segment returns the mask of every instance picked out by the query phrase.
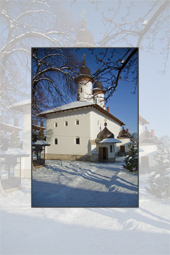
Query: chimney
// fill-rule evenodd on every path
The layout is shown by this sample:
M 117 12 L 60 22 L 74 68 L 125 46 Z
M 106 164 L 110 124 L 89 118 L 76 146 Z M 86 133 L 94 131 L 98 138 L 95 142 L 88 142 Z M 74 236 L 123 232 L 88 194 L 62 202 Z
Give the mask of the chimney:
M 107 112 L 109 112 L 109 107 L 107 107 Z
M 155 135 L 155 134 L 154 130 L 151 130 L 151 134 L 153 138 Z
M 128 134 L 129 133 L 129 129 L 126 129 L 126 133 Z

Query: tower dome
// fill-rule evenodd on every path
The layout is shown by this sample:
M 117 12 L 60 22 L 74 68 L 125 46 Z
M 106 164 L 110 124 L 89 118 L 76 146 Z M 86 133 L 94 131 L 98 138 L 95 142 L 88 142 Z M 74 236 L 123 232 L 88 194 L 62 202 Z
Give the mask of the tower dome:
M 80 69 L 79 72 L 79 74 L 84 74 L 91 75 L 90 69 L 86 66 L 85 60 L 83 60 L 83 64 Z
M 85 58 L 83 61 L 83 64 L 80 68 L 78 76 L 75 77 L 74 80 L 77 85 L 79 82 L 79 81 L 84 80 L 88 80 L 92 82 L 93 84 L 95 80 L 94 77 L 91 76 L 91 74 L 90 70 L 86 65 Z
M 95 80 L 94 77 L 91 76 L 91 74 L 90 70 L 86 65 L 85 59 L 83 59 L 83 64 L 80 68 L 78 75 L 74 79 L 74 81 L 78 86 L 77 100 L 80 101 L 82 101 L 93 102 L 92 87 L 92 82 L 93 84 Z
M 97 81 L 95 81 L 93 88 L 94 89 L 102 89 L 103 91 L 103 86 L 101 81 L 99 81 L 99 77 L 97 77 Z
M 97 138 L 102 140 L 106 138 L 114 138 L 114 134 L 107 128 L 107 123 L 105 122 L 104 126 L 105 126 L 103 130 L 98 133 Z
M 93 90 L 94 99 L 96 103 L 104 109 L 105 109 L 105 101 L 104 96 L 106 92 L 107 91 L 103 89 L 103 87 L 102 83 L 99 79 L 99 77 L 97 77 L 97 81 L 94 83 Z
M 88 46 L 92 47 L 95 46 L 94 43 L 93 36 L 90 31 L 89 32 L 86 28 L 86 23 L 84 17 L 82 21 L 82 26 L 80 30 L 78 32 L 76 36 L 76 41 L 74 46 L 79 47 L 90 47 Z

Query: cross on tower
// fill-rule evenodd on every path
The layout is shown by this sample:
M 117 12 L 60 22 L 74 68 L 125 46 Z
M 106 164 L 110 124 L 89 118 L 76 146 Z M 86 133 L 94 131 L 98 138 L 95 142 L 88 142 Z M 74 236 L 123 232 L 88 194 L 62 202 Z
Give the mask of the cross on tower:
M 85 18 L 85 16 L 87 12 L 84 8 L 81 14 L 82 18 Z
M 83 59 L 83 64 L 85 67 L 86 63 L 85 60 L 86 54 L 84 53 L 82 57 Z
M 86 54 L 84 53 L 82 57 L 83 59 L 84 60 L 85 60 Z

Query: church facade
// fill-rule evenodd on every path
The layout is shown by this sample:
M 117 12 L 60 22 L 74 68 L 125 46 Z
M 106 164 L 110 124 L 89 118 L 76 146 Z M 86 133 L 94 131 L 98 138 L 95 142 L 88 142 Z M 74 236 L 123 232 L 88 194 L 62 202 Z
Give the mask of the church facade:
M 125 124 L 110 113 L 108 107 L 105 111 L 105 105 L 104 96 L 106 92 L 98 77 L 97 81 L 92 77 L 89 68 L 86 66 L 85 59 L 78 75 L 74 80 L 78 87 L 77 101 L 43 112 L 39 115 L 46 118 L 46 141 L 51 145 L 46 148 L 46 158 L 49 159 L 72 160 L 85 160 L 94 162 L 99 161 L 110 161 L 115 162 L 115 158 L 120 150 L 121 146 L 126 150 L 123 152 L 127 152 L 127 145 L 130 141 L 130 136 L 122 136 L 122 128 Z

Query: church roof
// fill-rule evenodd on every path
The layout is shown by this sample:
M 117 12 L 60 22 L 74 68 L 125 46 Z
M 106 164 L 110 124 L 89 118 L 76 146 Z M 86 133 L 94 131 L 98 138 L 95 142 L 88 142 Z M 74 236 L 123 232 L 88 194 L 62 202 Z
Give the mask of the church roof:
M 86 65 L 85 59 L 83 60 L 83 64 L 80 68 L 78 76 L 75 77 L 74 80 L 77 85 L 79 81 L 84 78 L 88 78 L 90 81 L 91 79 L 91 81 L 93 84 L 95 80 L 94 77 L 91 76 L 91 74 L 90 70 Z
M 93 88 L 94 89 L 98 88 L 96 89 L 102 89 L 103 91 L 103 86 L 101 80 L 100 82 L 99 77 L 97 77 L 97 81 L 95 81 Z
M 107 126 L 107 123 L 105 123 L 105 126 L 103 130 L 98 133 L 97 138 L 102 139 L 102 140 L 106 138 L 114 138 L 114 134 L 109 130 L 108 130 L 106 126 Z
M 13 104 L 9 106 L 8 105 L 8 109 L 13 109 L 19 111 L 23 111 L 24 107 L 27 106 L 31 106 L 31 99 L 27 99 L 22 101 L 21 101 Z
M 0 150 L 0 158 L 6 158 L 6 157 L 8 158 L 9 156 L 18 157 L 28 157 L 29 155 L 28 153 L 19 148 L 15 148 L 9 147 L 6 151 L 2 150 Z
M 0 129 L 8 132 L 13 132 L 14 130 L 18 130 L 19 131 L 23 129 L 17 126 L 12 125 L 4 123 L 0 123 Z
M 141 116 L 139 114 L 139 121 L 142 125 L 149 124 L 149 122 Z
M 95 141 L 97 143 L 120 143 L 122 142 L 114 138 L 114 134 L 107 128 L 107 123 L 103 124 L 105 125 L 104 129 L 98 133 L 97 137 Z
M 123 143 L 119 140 L 114 138 L 107 138 L 105 139 L 104 139 L 98 143 Z
M 39 146 L 49 146 L 51 145 L 47 142 L 42 140 L 37 140 L 36 142 L 32 142 L 32 145 Z
M 90 31 L 86 29 L 86 23 L 84 18 L 82 21 L 82 25 L 80 30 L 78 32 L 76 36 L 76 41 L 75 46 L 78 47 L 85 47 L 89 46 L 87 47 L 91 46 L 91 47 L 95 46 L 94 43 L 93 35 L 92 35 Z
M 117 138 L 132 138 L 131 134 L 126 130 L 123 128 L 119 133 L 119 134 Z
M 70 110 L 83 108 L 87 108 L 87 107 L 96 109 L 100 112 L 101 112 L 112 119 L 113 120 L 121 125 L 126 125 L 124 123 L 110 113 L 108 112 L 98 105 L 92 102 L 76 101 L 74 102 L 57 107 L 50 110 L 45 111 L 39 114 L 38 116 L 45 117 L 50 114 L 62 112 Z
M 157 144 L 159 141 L 157 137 L 152 135 L 150 131 L 147 130 L 147 127 L 144 132 L 140 135 L 139 140 L 141 144 Z

